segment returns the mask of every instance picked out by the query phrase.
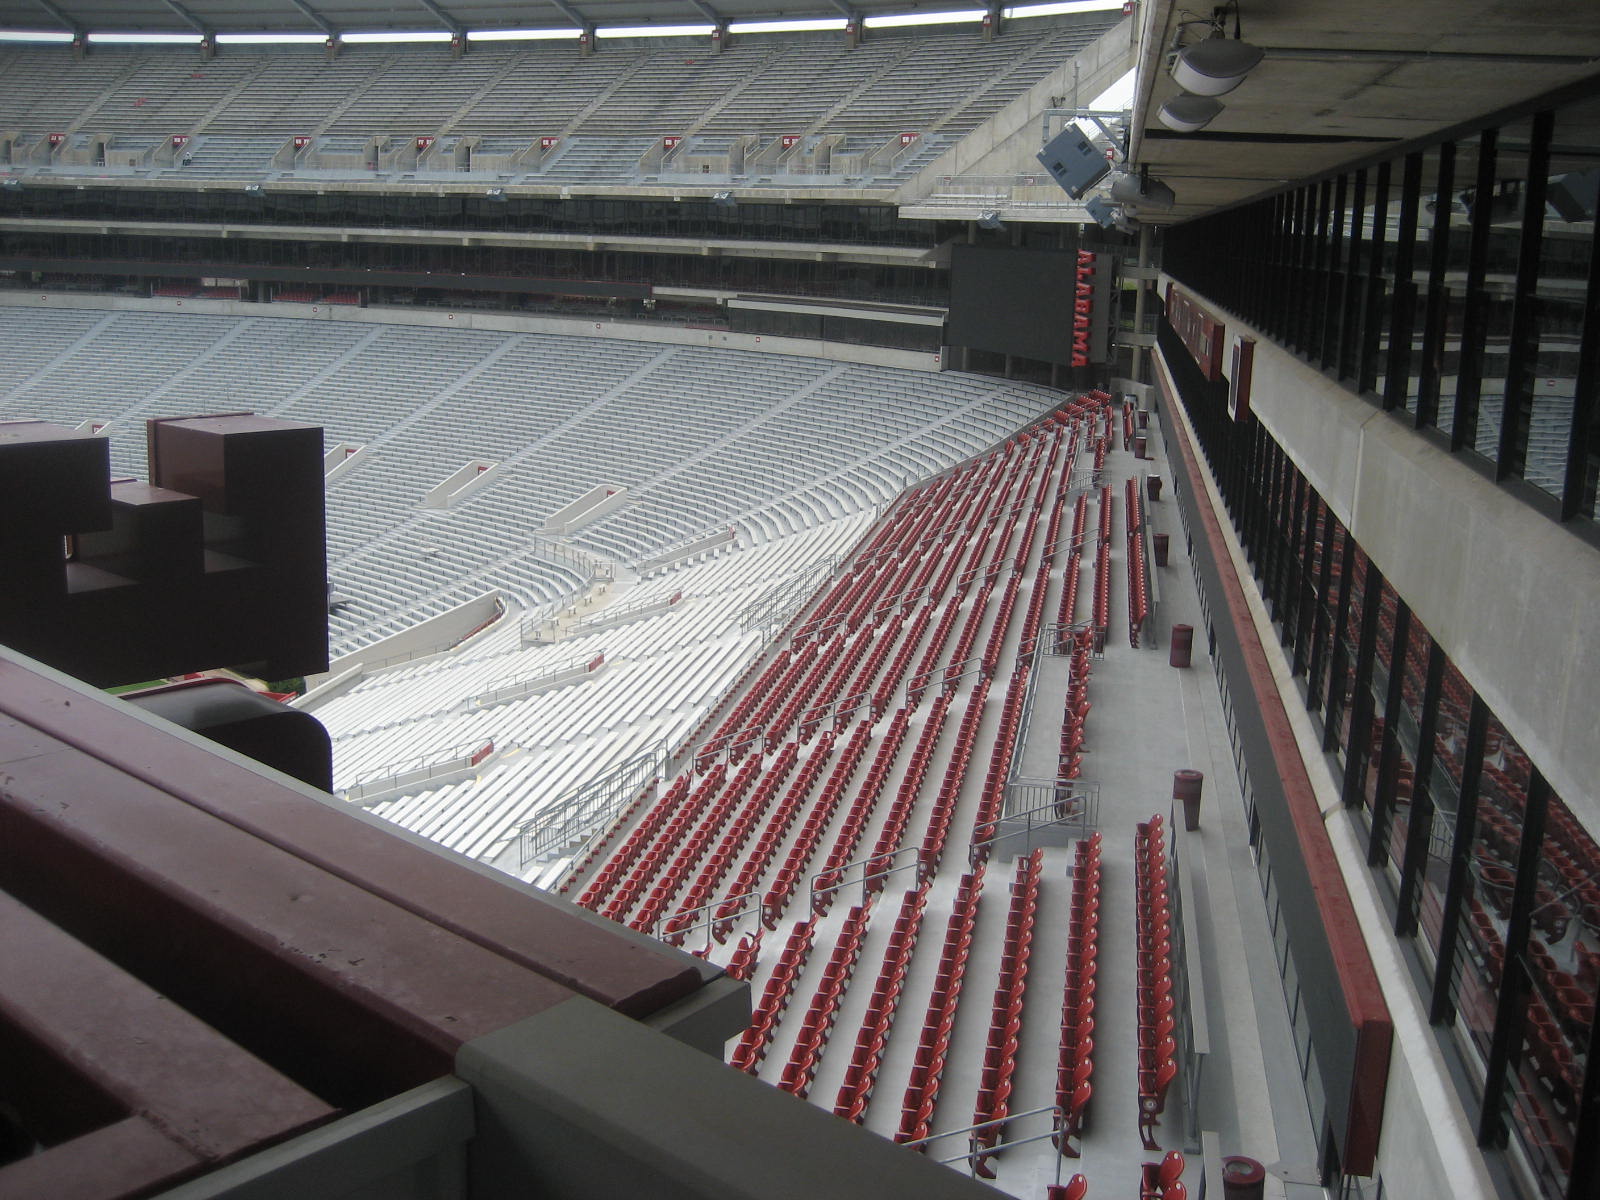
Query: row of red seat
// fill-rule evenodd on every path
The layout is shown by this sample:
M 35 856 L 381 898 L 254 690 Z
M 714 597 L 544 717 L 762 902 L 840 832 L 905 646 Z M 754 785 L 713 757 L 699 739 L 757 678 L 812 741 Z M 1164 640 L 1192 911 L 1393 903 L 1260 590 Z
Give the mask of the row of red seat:
M 761 908 L 761 920 L 769 928 L 775 928 L 813 856 L 825 829 L 832 821 L 869 744 L 873 725 L 870 717 L 859 722 L 844 749 L 835 761 L 818 799 L 806 814 L 799 836 L 791 845 L 771 885 L 764 895 Z M 747 880 L 741 872 L 741 881 L 745 886 L 735 885 L 729 903 L 737 904 L 739 895 L 756 886 L 757 875 Z M 858 792 L 853 804 L 862 804 L 862 793 Z M 870 776 L 862 790 L 873 786 Z
M 1062 586 L 1056 620 L 1057 625 L 1063 629 L 1075 623 L 1076 605 L 1081 569 L 1081 553 L 1085 538 L 1088 501 L 1087 492 L 1078 496 L 1074 505 L 1074 514 L 1068 558 L 1064 569 Z
M 949 642 L 949 638 L 961 609 L 962 596 L 952 595 L 946 602 L 934 633 L 928 640 L 915 670 L 908 679 L 908 702 L 914 704 L 919 703 L 929 681 Z
M 681 810 L 689 793 L 690 775 L 679 776 L 648 810 L 645 816 L 611 854 L 580 895 L 577 903 L 594 911 L 640 858 L 647 846 L 655 841 L 675 813 Z M 598 845 L 578 871 L 582 870 L 598 853 Z M 627 818 L 625 813 L 612 829 L 621 829 Z
M 1056 1103 L 1063 1114 L 1057 1144 L 1063 1156 L 1078 1157 L 1081 1151 L 1072 1145 L 1072 1139 L 1081 1135 L 1092 1095 L 1094 1017 L 1099 929 L 1101 834 L 1077 842 L 1069 920 L 1063 1004 L 1056 1082 Z
M 771 714 L 771 706 L 764 706 L 761 715 L 766 718 L 765 723 L 747 732 L 761 731 L 766 749 L 769 753 L 782 744 L 802 712 L 814 703 L 819 695 L 827 695 L 821 688 L 822 682 L 839 669 L 840 662 L 848 662 L 850 651 L 846 645 L 846 636 L 842 633 L 826 639 L 806 644 L 814 651 L 808 669 L 792 690 L 775 716 Z
M 932 603 L 920 606 L 911 626 L 899 643 L 893 660 L 878 681 L 872 697 L 872 708 L 875 713 L 880 714 L 886 710 L 901 682 L 905 677 L 912 655 L 923 645 L 934 610 Z
M 987 608 L 993 592 L 994 585 L 992 581 L 986 581 L 979 590 L 957 639 L 951 660 L 951 664 L 965 664 L 971 657 L 977 634 L 987 615 Z
M 1012 560 L 1020 572 L 1030 563 L 1033 546 L 1042 528 L 1044 503 L 1052 473 L 1051 469 L 1036 470 L 1035 477 L 1028 486 L 1029 498 L 1026 503 L 1026 509 L 1019 523 L 1020 533 L 1012 554 Z M 1054 461 L 1054 450 L 1043 460 L 1046 468 Z
M 697 756 L 697 769 L 709 769 L 710 759 L 701 764 L 702 757 L 720 752 L 727 740 L 748 725 L 750 715 L 776 682 L 788 671 L 794 651 L 786 647 L 778 652 L 763 670 L 761 675 L 719 725 L 715 734 L 702 745 Z
M 697 825 L 677 846 L 677 850 L 666 870 L 655 879 L 638 911 L 628 922 L 635 929 L 653 933 L 655 923 L 671 904 L 697 865 L 703 863 L 708 850 L 737 814 L 751 812 L 754 807 L 750 798 L 753 790 L 760 787 L 765 771 L 773 765 L 758 755 L 745 761 L 727 786 L 714 792 L 712 801 Z M 632 895 L 618 895 L 603 914 L 619 921 L 625 919 Z M 786 760 L 785 773 L 794 760 L 792 754 L 773 761 Z M 652 873 L 661 869 L 659 859 L 651 865 Z M 662 859 L 673 848 L 663 845 Z M 631 880 L 624 892 L 635 893 Z
M 993 676 L 998 666 L 1001 653 L 1011 625 L 1024 576 L 1020 571 L 1012 574 L 1003 593 L 981 660 L 985 672 Z
M 980 794 L 970 845 L 970 861 L 974 863 L 987 857 L 1003 809 L 1007 782 L 1022 723 L 1031 664 L 1020 660 L 1013 673 L 1002 708 L 983 788 Z
M 950 760 L 938 792 L 930 806 L 929 820 L 919 855 L 919 879 L 927 879 L 936 871 L 941 858 L 955 806 L 965 780 L 990 686 L 988 678 L 982 678 L 969 695 L 968 706 L 958 730 L 957 738 L 952 748 Z
M 838 831 L 822 872 L 818 876 L 812 898 L 813 910 L 820 913 L 831 907 L 842 869 L 852 861 L 863 833 L 875 810 L 880 798 L 883 784 L 897 759 L 909 722 L 907 711 L 902 708 L 897 711 L 880 743 L 879 748 L 864 783 Z
M 866 869 L 867 886 L 876 892 L 886 885 L 884 873 L 891 867 L 893 855 L 900 849 L 907 823 L 921 796 L 922 788 L 935 746 L 942 732 L 950 701 L 950 693 L 942 692 L 933 701 L 895 798 L 890 807 Z M 830 860 L 830 871 L 848 861 L 863 830 L 856 829 L 847 852 L 841 853 L 837 863 Z
M 796 980 L 811 950 L 815 933 L 815 919 L 795 925 L 764 989 L 762 998 L 730 1059 L 731 1065 L 753 1075 L 764 1057 L 778 1022 L 792 997 Z
M 831 763 L 836 737 L 833 730 L 824 732 L 781 799 L 768 815 L 754 844 L 741 863 L 721 905 L 716 911 L 712 925 L 712 934 L 720 943 L 731 931 L 734 919 L 749 907 L 748 898 L 771 863 L 779 847 L 794 825 L 823 772 Z M 825 791 L 819 798 L 819 807 L 825 808 L 829 818 L 843 793 L 842 783 L 830 792 Z M 706 897 L 708 901 L 715 892 L 714 888 Z
M 860 1124 L 870 1100 L 891 1027 L 903 989 L 908 965 L 916 944 L 928 890 L 925 885 L 905 893 L 862 1024 L 858 1032 L 852 1056 L 834 1106 L 835 1114 L 854 1123 Z
M 1164 1110 L 1167 1093 L 1177 1072 L 1175 1031 L 1176 1024 L 1171 952 L 1172 922 L 1167 883 L 1164 819 L 1158 814 L 1138 826 L 1135 842 L 1135 867 L 1137 951 L 1136 963 L 1139 1046 L 1139 1132 L 1146 1150 L 1160 1150 L 1153 1133 Z
M 1149 582 L 1147 573 L 1144 534 L 1144 506 L 1137 479 L 1130 478 L 1126 481 L 1125 492 L 1127 528 L 1127 554 L 1129 631 L 1130 645 L 1137 649 L 1143 625 L 1149 614 Z
M 904 614 L 896 612 L 875 627 L 870 634 L 871 649 L 864 661 L 857 665 L 848 682 L 839 692 L 825 698 L 831 700 L 842 700 L 848 697 L 863 696 L 875 688 L 881 671 L 890 654 L 899 644 L 905 623 Z
M 1042 866 L 1043 849 L 1035 849 L 1029 856 L 1018 858 L 1012 888 L 997 984 L 994 992 L 988 1038 L 973 1117 L 974 1126 L 1007 1118 L 1016 1067 Z M 1004 1134 L 1004 1125 L 990 1124 L 973 1132 L 971 1150 L 994 1148 Z M 984 1178 L 995 1178 L 989 1155 L 979 1154 L 971 1160 L 974 1172 Z
M 712 740 L 722 749 L 750 743 L 754 737 L 763 734 L 774 712 L 810 672 L 818 655 L 818 646 L 813 642 L 806 642 L 791 653 L 783 670 L 776 679 L 758 694 L 752 692 L 753 703 L 747 713 L 730 715 L 729 722 L 736 715 L 741 717 L 739 723 L 730 727 L 725 721 L 726 735 L 719 729 L 719 737 Z
M 841 927 L 838 939 L 799 1028 L 790 1057 L 781 1074 L 779 1087 L 801 1098 L 807 1096 L 826 1043 L 835 1023 L 839 1005 L 860 954 L 866 928 L 866 905 L 852 906 Z
M 806 703 L 801 710 L 800 736 L 803 741 L 809 739 L 826 717 L 833 703 L 851 694 L 847 681 L 857 672 L 876 640 L 891 640 L 898 631 L 898 620 L 892 628 L 859 630 L 852 642 L 823 646 L 821 652 L 823 660 L 833 660 L 833 667 L 807 695 L 796 698 Z
M 619 922 L 626 920 L 638 899 L 648 891 L 647 908 L 651 909 L 650 923 L 663 911 L 686 877 L 691 863 L 696 861 L 716 829 L 755 782 L 762 766 L 760 759 L 750 759 L 730 782 L 725 781 L 727 768 L 721 763 L 700 780 L 685 807 L 673 816 L 657 842 L 645 851 L 629 876 L 608 903 L 602 915 Z M 673 856 L 665 876 L 657 879 L 668 856 Z
M 1100 488 L 1098 538 L 1093 596 L 1093 625 L 1097 632 L 1099 646 L 1103 647 L 1109 624 L 1109 597 L 1112 519 L 1112 495 L 1110 486 Z
M 1047 473 L 1046 482 L 1053 477 L 1058 481 L 1054 502 L 1050 506 L 1037 570 L 1031 574 L 1032 590 L 1020 635 L 1018 649 L 1019 657 L 1028 658 L 1033 655 L 1042 625 L 1048 596 L 1047 578 L 1054 567 L 1057 543 L 1066 510 L 1067 482 L 1070 478 L 1077 448 L 1077 432 L 1075 428 L 1063 451 L 1058 435 L 1056 460 L 1060 463 Z M 1032 532 L 1038 528 L 1038 520 L 1028 523 L 1028 533 L 1018 554 L 1018 562 L 1026 565 L 1031 548 Z
M 1185 1158 L 1180 1151 L 1171 1150 L 1158 1162 L 1141 1164 L 1140 1200 L 1187 1200 L 1187 1187 L 1181 1178 L 1186 1166 Z
M 714 851 L 702 863 L 699 873 L 677 906 L 677 912 L 663 925 L 662 934 L 672 944 L 681 944 L 684 932 L 693 925 L 693 914 L 708 902 L 754 831 L 756 823 L 768 810 L 770 805 L 798 761 L 798 747 L 791 741 L 770 761 L 746 801 L 727 823 Z M 633 927 L 649 931 L 649 927 L 638 924 L 637 917 Z
M 902 1119 L 894 1139 L 900 1143 L 924 1140 L 930 1133 L 971 944 L 978 904 L 981 898 L 984 871 L 980 868 L 961 879 L 948 923 L 940 958 L 908 1084 L 902 1103 Z
M 1536 993 L 1530 996 L 1526 1012 L 1525 1041 L 1526 1067 L 1539 1080 L 1557 1108 L 1575 1117 L 1582 1084 L 1583 1066 L 1577 1062 L 1569 1041 L 1570 1034 L 1550 1011 L 1542 998 Z
M 1064 700 L 1063 719 L 1058 752 L 1058 780 L 1075 780 L 1081 773 L 1081 764 L 1086 742 L 1086 718 L 1093 705 L 1088 697 L 1093 631 L 1085 630 L 1075 643 L 1072 652 L 1068 687 Z
M 758 964 L 763 932 L 763 928 L 757 927 L 753 932 L 742 935 L 724 969 L 729 976 L 737 980 L 746 981 L 752 978 Z

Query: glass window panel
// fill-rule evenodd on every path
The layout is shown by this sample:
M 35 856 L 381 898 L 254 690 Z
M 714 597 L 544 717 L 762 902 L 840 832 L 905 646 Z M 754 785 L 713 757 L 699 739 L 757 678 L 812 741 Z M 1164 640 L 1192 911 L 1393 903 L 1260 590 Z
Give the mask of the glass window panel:
M 1330 667 L 1333 673 L 1330 682 L 1329 720 L 1335 731 L 1335 747 L 1340 763 L 1344 763 L 1350 732 L 1350 721 L 1354 698 L 1357 656 L 1359 645 L 1367 559 L 1358 546 L 1351 557 L 1352 567 L 1345 585 L 1347 596 L 1344 602 L 1345 619 L 1335 638 Z
M 1438 351 L 1427 342 L 1429 300 L 1432 290 L 1430 279 L 1435 248 L 1435 230 L 1442 227 L 1435 215 L 1439 207 L 1442 150 L 1436 147 L 1424 153 L 1419 192 L 1415 246 L 1410 284 L 1410 341 L 1406 351 L 1406 380 L 1401 399 L 1402 406 L 1415 416 L 1418 412 L 1430 350 Z M 1448 250 L 1448 202 L 1442 228 L 1444 246 Z
M 1505 934 L 1515 880 L 1523 811 L 1530 774 L 1526 757 L 1492 713 L 1488 720 L 1473 840 L 1468 852 L 1469 882 L 1465 892 L 1461 938 L 1454 962 L 1452 990 L 1460 1028 L 1472 1046 L 1486 1059 L 1493 1027 L 1495 1003 L 1503 971 Z
M 1489 459 L 1498 459 L 1503 424 L 1507 418 L 1506 395 L 1519 250 L 1523 216 L 1528 153 L 1532 133 L 1530 121 L 1524 120 L 1503 128 L 1499 134 L 1496 157 L 1496 180 L 1491 193 L 1480 197 L 1475 186 L 1467 195 L 1467 205 L 1475 212 L 1480 204 L 1487 205 L 1491 215 L 1485 282 L 1487 302 L 1485 332 L 1475 449 Z M 1514 426 L 1520 425 L 1520 410 L 1513 404 L 1509 417 Z M 1526 431 L 1515 427 L 1512 434 L 1520 442 Z
M 1368 735 L 1369 741 L 1360 775 L 1359 791 L 1360 801 L 1370 822 L 1374 811 L 1380 783 L 1389 679 L 1392 667 L 1398 597 L 1386 579 L 1380 587 L 1379 615 L 1370 682 L 1372 718 Z M 1359 619 L 1350 626 L 1355 634 L 1359 632 Z
M 1438 374 L 1438 392 L 1433 424 L 1444 433 L 1453 433 L 1460 377 L 1471 224 L 1470 210 L 1465 200 L 1474 181 L 1478 159 L 1478 138 L 1467 138 L 1455 144 L 1448 189 L 1441 188 L 1433 197 L 1436 234 L 1443 259 L 1434 263 L 1440 292 L 1435 303 L 1431 346 L 1434 368 Z
M 1384 665 L 1401 672 L 1400 707 L 1393 725 L 1394 755 L 1391 802 L 1388 811 L 1389 828 L 1387 838 L 1388 860 L 1392 878 L 1398 887 L 1411 825 L 1415 819 L 1428 819 L 1426 812 L 1413 804 L 1417 786 L 1416 774 L 1420 728 L 1427 675 L 1427 661 L 1431 639 L 1425 627 L 1414 615 L 1408 612 L 1405 653 L 1398 663 Z M 1386 579 L 1381 620 L 1386 627 L 1394 621 L 1395 599 Z
M 1508 1123 L 1548 1194 L 1565 1195 L 1570 1172 L 1574 1129 L 1595 1005 L 1597 958 L 1592 931 L 1585 922 L 1583 889 L 1588 885 L 1586 862 L 1592 842 L 1579 828 L 1564 803 L 1552 795 L 1547 813 L 1528 949 L 1524 962 L 1531 983 L 1520 1055 L 1513 1054 L 1505 1101 Z
M 1594 231 L 1600 176 L 1600 98 L 1591 98 L 1557 111 L 1550 162 L 1539 280 L 1539 346 L 1533 378 L 1533 415 L 1527 476 L 1533 482 L 1545 488 L 1544 466 L 1554 434 L 1560 432 L 1563 456 L 1577 387 L 1579 352 L 1583 335 L 1582 308 L 1588 289 L 1599 285 L 1590 278 L 1594 252 Z M 1582 490 L 1574 499 L 1578 513 L 1595 516 L 1596 481 L 1600 479 L 1600 419 L 1592 382 L 1579 410 L 1582 415 L 1570 436 L 1577 439 L 1581 452 Z M 1600 340 L 1600 329 L 1593 329 L 1588 336 Z

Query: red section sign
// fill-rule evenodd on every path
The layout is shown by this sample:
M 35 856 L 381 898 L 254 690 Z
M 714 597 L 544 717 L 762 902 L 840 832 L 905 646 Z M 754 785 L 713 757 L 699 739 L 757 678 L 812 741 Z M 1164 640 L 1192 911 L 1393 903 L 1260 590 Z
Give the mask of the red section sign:
M 789 149 L 801 141 L 801 135 L 782 135 L 781 140 L 782 149 Z
M 683 140 L 681 136 L 675 135 L 667 135 L 662 138 L 662 142 L 664 149 L 670 151 L 680 144 Z
M 1090 362 L 1090 331 L 1093 303 L 1093 280 L 1095 275 L 1097 255 L 1087 251 L 1079 251 L 1076 259 L 1072 350 L 1071 365 L 1075 367 L 1089 366 Z
M 1236 421 L 1242 421 L 1248 416 L 1250 409 L 1251 380 L 1253 367 L 1254 340 L 1237 334 L 1232 342 L 1228 405 L 1230 416 Z
M 415 141 L 416 147 L 419 151 L 423 151 L 429 148 L 436 140 L 434 136 L 425 135 L 416 137 Z
M 1225 326 L 1188 295 L 1169 282 L 1167 290 L 1167 320 L 1189 351 L 1205 377 L 1213 381 L 1222 380 Z
M 908 146 L 918 139 L 919 135 L 917 132 L 904 132 L 900 134 L 900 143 L 903 147 Z
M 540 148 L 543 150 L 549 150 L 556 146 L 559 142 L 560 138 L 556 136 L 542 136 L 540 139 Z

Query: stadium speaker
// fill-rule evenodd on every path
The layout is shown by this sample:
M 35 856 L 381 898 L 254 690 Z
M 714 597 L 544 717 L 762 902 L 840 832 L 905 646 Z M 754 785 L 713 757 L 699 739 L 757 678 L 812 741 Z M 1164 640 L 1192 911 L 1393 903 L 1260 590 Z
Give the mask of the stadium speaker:
M 1561 220 L 1572 222 L 1580 222 L 1594 219 L 1597 208 L 1597 195 L 1600 191 L 1600 169 L 1552 177 L 1548 182 L 1546 199 L 1548 205 Z
M 1070 198 L 1078 200 L 1110 171 L 1111 164 L 1075 124 L 1070 124 L 1037 154 L 1038 160 Z
M 1086 202 L 1085 208 L 1089 215 L 1103 228 L 1114 228 L 1117 220 L 1117 212 L 1111 202 L 1102 196 L 1095 196 Z

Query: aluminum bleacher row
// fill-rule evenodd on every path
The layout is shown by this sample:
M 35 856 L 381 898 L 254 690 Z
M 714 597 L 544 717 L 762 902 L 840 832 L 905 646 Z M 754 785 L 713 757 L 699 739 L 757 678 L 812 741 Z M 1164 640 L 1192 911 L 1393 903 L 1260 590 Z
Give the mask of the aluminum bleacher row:
M 1080 770 L 1094 632 L 1077 609 L 1077 580 L 1087 553 L 1087 470 L 1112 434 L 1102 394 L 1088 397 L 901 497 L 716 716 L 685 746 L 680 773 L 663 780 L 655 802 L 618 827 L 607 852 L 574 867 L 564 885 L 580 904 L 717 961 L 759 989 L 752 1025 L 730 1049 L 733 1065 L 947 1162 L 955 1136 L 973 1171 L 1020 1195 L 1040 1160 L 1027 1152 L 1081 1154 L 1095 1066 L 1095 1000 L 1100 929 L 1100 836 L 1026 852 L 1000 839 L 1009 764 L 1034 652 L 1066 654 L 1072 671 L 1063 736 L 1063 770 Z M 1048 909 L 1067 931 L 1062 970 L 1036 971 L 1036 924 Z M 1115 1121 L 1107 1113 L 1092 1136 L 1143 1146 L 1150 1111 Z M 1025 1030 L 1046 1021 L 1054 1064 L 1044 1069 L 1022 1053 Z M 1013 876 L 1008 899 L 983 903 L 984 881 L 1001 868 Z M 1078 630 L 1042 638 L 1045 613 Z M 1045 1108 L 1019 1109 L 1018 1098 L 1044 1092 Z M 1081 1176 L 1051 1195 L 1086 1195 Z M 1156 999 L 1150 1029 L 1172 1019 Z M 1097 592 L 1110 571 L 1091 562 Z
M 599 53 L 582 57 L 570 44 L 476 45 L 459 59 L 438 47 L 348 45 L 330 61 L 319 47 L 275 48 L 228 46 L 215 59 L 198 63 L 192 50 L 103 47 L 80 59 L 65 48 L 19 48 L 0 53 L 0 125 L 29 145 L 52 134 L 112 136 L 127 153 L 77 164 L 58 152 L 51 172 L 91 169 L 142 176 L 265 177 L 278 174 L 291 154 L 297 174 L 372 174 L 383 151 L 432 137 L 431 152 L 403 165 L 406 175 L 438 175 L 462 170 L 530 181 L 626 182 L 675 168 L 645 159 L 668 136 L 687 139 L 678 156 L 725 153 L 738 138 L 754 137 L 766 148 L 782 137 L 834 138 L 840 154 L 896 148 L 904 131 L 920 135 L 915 150 L 874 161 L 869 173 L 883 178 L 911 173 L 1114 25 L 1121 14 L 1098 12 L 1009 22 L 1004 36 L 988 42 L 977 29 L 881 29 L 853 50 L 838 37 L 738 35 L 718 52 L 681 44 L 602 39 Z M 173 134 L 189 137 L 181 157 L 154 153 Z M 522 161 L 543 136 L 560 139 L 550 152 Z M 475 139 L 466 162 L 455 152 L 462 138 Z M 287 148 L 296 136 L 311 140 L 299 153 Z
M 0 323 L 9 343 L 35 347 L 25 366 L 8 364 L 0 378 L 0 412 L 57 421 L 110 420 L 114 472 L 132 475 L 143 472 L 143 419 L 214 410 L 219 395 L 266 415 L 323 423 L 329 439 L 367 447 L 367 461 L 329 488 L 330 579 L 341 605 L 332 620 L 333 654 L 347 653 L 495 589 L 528 608 L 558 600 L 585 585 L 583 570 L 543 553 L 530 537 L 555 510 L 595 486 L 627 486 L 630 503 L 573 535 L 579 549 L 636 563 L 699 534 L 737 528 L 742 543 L 760 543 L 889 502 L 904 486 L 976 453 L 1050 404 L 1045 388 L 778 356 L 585 339 L 580 353 L 561 336 L 182 314 L 58 312 L 3 308 Z M 422 493 L 473 458 L 500 463 L 497 481 L 455 508 L 421 509 Z M 869 423 L 849 418 L 860 403 L 872 402 L 879 418 Z M 106 366 L 117 362 L 115 388 L 104 388 Z

